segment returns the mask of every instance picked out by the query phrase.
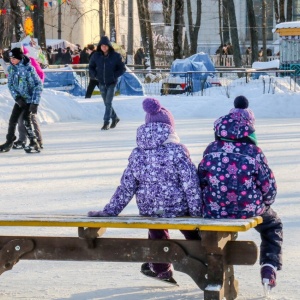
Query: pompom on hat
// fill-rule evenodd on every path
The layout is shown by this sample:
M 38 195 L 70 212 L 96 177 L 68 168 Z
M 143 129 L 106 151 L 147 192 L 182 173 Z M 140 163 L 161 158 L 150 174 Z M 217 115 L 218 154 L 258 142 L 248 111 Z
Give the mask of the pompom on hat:
M 19 59 L 17 60 L 22 60 L 23 58 L 24 53 L 23 52 L 22 48 L 13 48 L 9 53 L 9 57 L 12 58 Z
M 234 106 L 235 108 L 244 109 L 248 108 L 249 104 L 249 103 L 248 99 L 244 96 L 240 95 L 242 96 L 237 96 L 234 101 Z
M 232 114 L 239 115 L 243 120 L 247 120 L 253 127 L 255 123 L 255 117 L 253 112 L 249 107 L 249 103 L 248 99 L 244 96 L 240 95 L 241 96 L 237 96 L 234 101 L 234 108 L 230 110 L 230 114 Z
M 156 99 L 152 98 L 145 98 L 143 102 L 143 108 L 146 113 L 145 120 L 145 124 L 150 123 L 157 122 L 164 123 L 170 125 L 173 129 L 175 126 L 175 122 L 173 117 L 170 111 L 169 111 L 165 108 L 161 106 L 160 102 Z

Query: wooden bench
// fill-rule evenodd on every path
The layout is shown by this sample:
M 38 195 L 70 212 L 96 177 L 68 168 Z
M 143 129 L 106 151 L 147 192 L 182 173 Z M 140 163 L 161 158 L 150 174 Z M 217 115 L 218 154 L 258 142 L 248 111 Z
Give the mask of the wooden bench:
M 198 218 L 152 218 L 133 216 L 123 216 L 104 218 L 90 218 L 78 215 L 15 215 L 0 215 L 0 226 L 7 226 L 18 227 L 22 226 L 45 227 L 78 227 L 78 237 L 43 236 L 0 236 L 0 274 L 11 269 L 20 260 L 92 261 L 127 262 L 168 262 L 173 264 L 175 270 L 188 274 L 204 293 L 204 300 L 236 299 L 238 291 L 238 283 L 234 276 L 233 265 L 252 265 L 257 261 L 258 251 L 256 244 L 251 241 L 237 241 L 238 232 L 246 231 L 256 226 L 262 222 L 261 216 L 244 220 L 217 220 Z M 102 238 L 106 228 L 197 230 L 201 231 L 201 241 L 194 241 L 181 239 L 159 240 L 154 240 L 131 238 Z

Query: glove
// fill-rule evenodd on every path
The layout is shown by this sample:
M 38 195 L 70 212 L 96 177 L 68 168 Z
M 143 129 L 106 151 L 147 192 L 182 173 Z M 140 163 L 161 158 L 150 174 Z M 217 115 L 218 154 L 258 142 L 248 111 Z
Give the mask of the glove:
M 88 217 L 109 217 L 110 215 L 102 211 L 89 211 L 88 213 Z
M 18 107 L 23 108 L 27 106 L 27 104 L 25 100 L 20 96 L 17 96 L 15 100 L 15 102 L 20 106 Z
M 37 114 L 38 106 L 38 104 L 30 104 L 29 111 L 33 114 Z

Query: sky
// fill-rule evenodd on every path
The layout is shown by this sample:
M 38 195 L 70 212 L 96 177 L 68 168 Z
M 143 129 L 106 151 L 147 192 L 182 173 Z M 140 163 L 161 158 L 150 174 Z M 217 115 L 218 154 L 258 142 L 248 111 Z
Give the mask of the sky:
M 44 150 L 38 154 L 26 154 L 22 149 L 0 154 L 0 170 L 1 214 L 86 214 L 89 210 L 102 209 L 109 200 L 119 183 L 130 153 L 135 146 L 136 129 L 143 123 L 145 115 L 142 109 L 142 101 L 147 96 L 116 96 L 113 104 L 118 115 L 121 120 L 115 129 L 104 131 L 99 130 L 103 123 L 104 105 L 100 96 L 94 96 L 90 99 L 75 97 L 63 92 L 46 89 L 43 92 L 38 114 L 44 139 Z M 283 270 L 277 273 L 277 286 L 272 292 L 272 300 L 299 300 L 300 278 L 300 252 L 297 239 L 300 225 L 300 185 L 300 88 L 292 86 L 292 91 L 288 80 L 274 79 L 270 88 L 268 78 L 248 82 L 237 80 L 227 87 L 211 88 L 204 91 L 204 95 L 184 96 L 150 96 L 156 98 L 174 114 L 177 134 L 190 151 L 193 162 L 198 165 L 206 147 L 213 139 L 213 121 L 222 115 L 227 114 L 232 107 L 234 98 L 239 95 L 246 95 L 256 118 L 256 132 L 259 144 L 266 156 L 277 180 L 278 194 L 273 207 L 281 217 L 284 225 Z M 140 263 L 24 261 L 20 260 L 13 269 L 1 275 L 0 299 L 70 299 L 74 300 L 89 299 L 133 300 L 142 299 L 203 299 L 203 293 L 188 275 L 175 271 L 174 276 L 180 287 L 173 287 L 145 277 L 140 273 Z M 260 283 L 259 266 L 258 262 L 252 266 L 235 266 L 235 275 L 239 282 L 239 293 L 238 300 L 254 300 L 263 299 L 263 290 Z M 25 228 L 3 227 L 0 230 L 1 235 L 42 235 L 77 236 L 77 228 Z M 5 141 L 8 120 L 14 103 L 6 85 L 0 85 L 0 142 Z M 147 230 L 108 229 L 104 237 L 128 237 L 147 238 Z M 239 240 L 254 240 L 259 246 L 260 240 L 257 232 L 252 229 L 239 235 Z M 122 214 L 138 213 L 134 198 L 125 209 Z M 171 231 L 172 238 L 183 238 L 178 231 Z M 263 81 L 266 85 L 264 93 Z

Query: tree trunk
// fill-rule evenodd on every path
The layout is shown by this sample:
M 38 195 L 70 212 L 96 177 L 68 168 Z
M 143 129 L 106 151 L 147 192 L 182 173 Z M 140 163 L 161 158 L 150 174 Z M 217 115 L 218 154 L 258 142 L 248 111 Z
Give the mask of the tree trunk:
M 229 20 L 228 22 L 229 17 L 228 10 L 228 0 L 223 0 L 223 9 L 222 14 L 223 20 L 222 18 L 223 24 L 223 40 L 224 44 L 230 42 L 229 25 Z
M 21 9 L 20 4 L 19 6 L 18 1 L 12 0 L 10 0 L 11 11 L 14 18 L 13 19 L 15 33 L 15 37 L 16 41 L 20 41 L 24 33 L 23 30 L 23 23 Z
M 128 0 L 128 30 L 127 41 L 128 39 L 127 48 L 127 55 L 131 56 L 132 58 L 133 54 L 133 38 L 134 34 L 133 17 L 133 0 Z
M 175 10 L 174 23 L 173 38 L 173 42 L 174 60 L 177 59 L 181 59 L 183 56 L 183 15 L 184 7 L 183 0 L 175 0 Z
M 266 25 L 267 27 L 266 22 L 267 17 L 266 12 L 266 0 L 262 0 L 262 33 L 263 51 L 263 60 L 266 61 L 267 61 L 267 57 L 266 36 L 266 29 L 267 31 Z
M 198 40 L 198 36 L 200 28 L 201 21 L 202 5 L 202 0 L 197 0 L 197 4 L 196 19 L 195 24 L 193 24 L 193 20 L 192 13 L 191 4 L 190 0 L 187 0 L 187 8 L 188 26 L 187 31 L 188 31 L 190 38 L 190 51 L 189 51 L 191 55 L 197 53 Z
M 155 69 L 155 60 L 153 44 L 152 28 L 151 25 L 150 14 L 149 9 L 148 0 L 144 0 L 145 14 L 146 19 L 146 23 L 147 37 L 149 46 L 148 47 L 149 51 L 150 63 L 150 67 L 151 69 Z
M 185 33 L 184 41 L 184 45 L 183 56 L 185 57 L 189 57 L 190 55 L 190 50 L 189 43 L 187 35 L 187 30 Z
M 109 20 L 110 36 L 110 40 L 113 42 L 117 42 L 116 35 L 117 37 L 116 33 L 115 18 L 115 6 L 114 0 L 109 0 Z
M 3 44 L 5 27 L 5 18 L 6 17 L 2 16 L 0 18 L 0 29 L 1 27 L 0 34 L 0 48 L 2 49 L 4 48 Z M 4 8 L 4 0 L 0 0 L 0 7 L 3 8 Z
M 100 38 L 105 35 L 104 26 L 104 21 L 103 14 L 104 16 L 103 4 L 103 0 L 99 0 L 99 24 Z
M 61 8 L 62 4 L 60 3 L 56 4 L 58 5 L 58 39 L 61 39 L 62 26 L 61 22 L 62 14 L 62 10 Z
M 170 26 L 171 24 L 172 4 L 172 0 L 162 0 L 163 10 L 164 22 L 166 26 Z
M 257 28 L 255 15 L 254 11 L 253 0 L 247 0 L 247 5 L 248 19 L 250 31 L 251 47 L 252 52 L 251 55 L 251 61 L 252 63 L 258 60 L 258 33 Z
M 218 7 L 219 23 L 219 30 L 220 40 L 220 44 L 222 45 L 224 44 L 222 30 L 223 32 L 222 27 L 222 0 L 218 0 Z
M 33 10 L 33 14 L 34 32 L 34 37 L 38 39 L 38 43 L 42 48 L 46 48 L 45 25 L 44 27 L 44 0 L 32 0 L 32 5 L 36 5 L 34 6 L 38 8 Z
M 148 5 L 148 0 L 137 0 L 139 18 L 140 22 L 140 27 L 142 38 L 142 42 L 145 54 L 146 63 L 148 63 L 151 68 L 151 69 L 155 69 L 155 62 L 153 46 L 152 31 L 151 26 L 150 15 Z
M 139 20 L 140 24 L 140 28 L 142 43 L 144 50 L 145 53 L 147 53 L 147 49 L 149 52 L 148 46 L 149 46 L 147 42 L 147 33 L 145 17 L 145 13 L 144 2 L 143 0 L 138 0 L 137 3 Z
M 275 19 L 276 24 L 280 23 L 279 11 L 278 6 L 278 0 L 273 0 L 274 2 L 273 1 L 274 5 L 274 9 Z
M 287 0 L 287 16 L 286 21 L 288 22 L 292 21 L 293 5 L 293 0 Z
M 279 6 L 280 16 L 280 23 L 285 22 L 285 16 L 284 12 L 285 4 L 285 0 L 279 0 L 280 2 L 279 1 L 280 8 Z
M 241 56 L 239 44 L 239 40 L 237 26 L 235 10 L 234 0 L 227 0 L 227 8 L 229 16 L 230 30 L 232 43 L 233 49 L 233 58 L 235 66 L 236 68 L 241 67 L 242 63 L 241 62 Z

